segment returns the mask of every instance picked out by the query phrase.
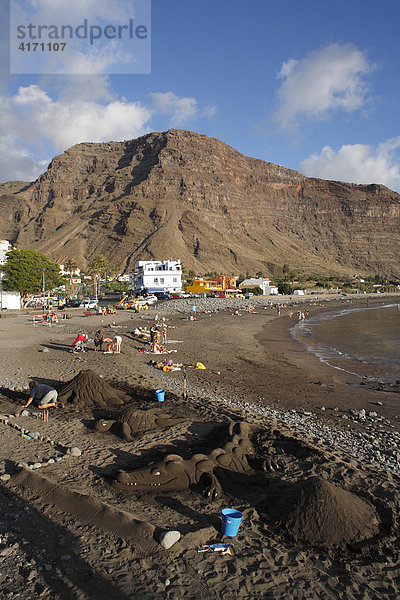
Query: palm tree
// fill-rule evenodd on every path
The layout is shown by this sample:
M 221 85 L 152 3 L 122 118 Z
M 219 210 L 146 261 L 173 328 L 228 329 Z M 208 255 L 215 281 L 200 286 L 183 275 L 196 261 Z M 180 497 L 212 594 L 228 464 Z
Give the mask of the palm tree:
M 76 262 L 74 259 L 68 258 L 65 262 L 64 267 L 65 271 L 69 273 L 69 284 L 70 290 L 72 287 L 72 278 L 74 273 L 78 267 Z
M 97 299 L 98 293 L 98 287 L 99 289 L 98 283 L 102 274 L 104 274 L 108 270 L 109 264 L 107 260 L 104 255 L 98 254 L 100 255 L 96 255 L 92 262 L 89 265 L 88 270 L 89 274 L 93 276 L 94 293 Z
M 288 280 L 289 268 L 288 264 L 285 263 L 282 267 L 282 271 L 284 280 L 285 283 Z

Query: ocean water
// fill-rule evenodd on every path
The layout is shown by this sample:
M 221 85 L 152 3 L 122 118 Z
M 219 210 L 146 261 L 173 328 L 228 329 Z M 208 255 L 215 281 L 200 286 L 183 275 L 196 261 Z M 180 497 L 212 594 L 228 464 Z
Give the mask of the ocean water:
M 293 337 L 305 344 L 308 350 L 312 352 L 323 362 L 333 367 L 358 376 L 362 378 L 375 379 L 388 383 L 393 383 L 400 380 L 400 309 L 398 304 L 386 304 L 378 306 L 359 308 L 346 307 L 338 310 L 309 317 L 304 322 L 298 323 L 291 330 Z

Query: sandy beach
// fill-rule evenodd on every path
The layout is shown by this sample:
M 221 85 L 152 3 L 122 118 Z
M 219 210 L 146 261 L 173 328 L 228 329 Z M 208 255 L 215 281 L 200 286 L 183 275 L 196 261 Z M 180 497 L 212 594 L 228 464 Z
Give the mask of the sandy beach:
M 0 592 L 4 598 L 29 598 L 214 599 L 397 599 L 400 593 L 399 534 L 400 411 L 398 393 L 370 390 L 357 378 L 324 365 L 289 334 L 297 316 L 289 317 L 287 308 L 269 307 L 266 300 L 242 301 L 231 301 L 215 299 L 198 304 L 197 319 L 190 322 L 191 301 L 166 302 L 142 314 L 120 311 L 115 315 L 85 317 L 80 309 L 70 311 L 71 318 L 50 326 L 35 318 L 34 312 L 0 316 L 3 347 L 0 356 L 1 469 L 0 564 Z M 228 457 L 225 467 L 218 463 L 214 472 L 223 491 L 213 500 L 201 494 L 197 483 L 179 491 L 131 492 L 114 485 L 119 470 L 130 472 L 173 453 L 189 461 L 196 454 L 215 457 L 215 448 L 222 448 Z M 87 371 L 94 372 L 100 390 L 109 383 L 124 404 L 102 405 L 91 389 L 85 397 L 68 398 L 63 409 L 50 409 L 48 422 L 35 418 L 35 408 L 22 415 L 29 378 L 53 385 L 59 392 L 72 379 Z M 126 442 L 115 425 L 105 434 L 93 429 L 96 419 L 118 418 L 125 407 L 166 413 L 178 423 L 136 433 Z M 153 323 L 156 314 L 168 324 L 168 355 L 156 356 L 139 351 L 149 346 L 134 338 L 133 329 Z M 121 354 L 95 353 L 91 342 L 83 355 L 69 352 L 78 331 L 85 331 L 91 339 L 100 326 L 107 336 L 122 335 Z M 236 538 L 221 536 L 221 510 L 231 506 L 244 515 Z M 334 298 L 318 303 L 305 299 L 292 310 L 330 311 L 350 301 Z M 179 530 L 180 538 L 169 550 L 159 544 L 163 531 Z M 183 365 L 180 371 L 166 372 L 148 363 L 170 360 Z M 221 542 L 233 544 L 234 552 L 224 555 L 201 546 Z M 253 450 L 239 465 L 232 458 L 242 443 Z M 155 389 L 165 388 L 165 402 L 156 402 Z M 250 425 L 230 427 L 231 421 Z M 244 309 L 254 302 L 254 313 Z M 186 376 L 187 398 L 182 398 Z M 70 448 L 81 450 L 75 457 Z M 365 297 L 352 302 L 365 303 Z

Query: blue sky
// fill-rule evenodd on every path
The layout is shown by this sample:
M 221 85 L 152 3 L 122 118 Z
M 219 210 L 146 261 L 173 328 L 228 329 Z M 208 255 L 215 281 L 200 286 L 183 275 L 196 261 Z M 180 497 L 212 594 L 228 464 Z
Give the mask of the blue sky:
M 0 181 L 15 179 L 32 180 L 45 170 L 52 157 L 78 142 L 131 139 L 152 131 L 163 131 L 173 127 L 188 129 L 221 139 L 243 153 L 301 171 L 306 175 L 362 183 L 382 183 L 400 192 L 400 119 L 399 110 L 400 64 L 399 39 L 400 3 L 396 0 L 252 0 L 246 2 L 235 0 L 151 0 L 151 74 L 103 74 L 112 60 L 118 72 L 118 52 L 96 56 L 79 56 L 79 71 L 96 75 L 9 75 L 7 3 L 2 5 L 3 42 L 1 48 Z M 117 17 L 122 20 L 135 10 L 134 0 L 10 0 L 17 3 L 39 7 L 42 17 L 55 9 L 60 13 L 82 9 L 89 19 Z

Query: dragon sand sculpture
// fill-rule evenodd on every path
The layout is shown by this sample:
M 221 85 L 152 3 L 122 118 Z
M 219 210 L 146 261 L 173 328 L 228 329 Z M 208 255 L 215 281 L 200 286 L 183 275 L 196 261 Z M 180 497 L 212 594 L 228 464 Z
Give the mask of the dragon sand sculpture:
M 113 484 L 116 489 L 133 492 L 159 492 L 184 490 L 194 485 L 198 485 L 203 489 L 203 493 L 210 499 L 215 499 L 223 493 L 215 473 L 215 469 L 220 468 L 239 473 L 247 473 L 252 470 L 248 462 L 248 458 L 254 457 L 254 447 L 248 435 L 255 429 L 250 424 L 243 422 L 231 422 L 229 428 L 229 440 L 224 446 L 212 450 L 209 455 L 201 454 L 195 454 L 190 459 L 184 460 L 181 456 L 174 454 L 168 454 L 160 463 L 149 465 L 140 469 L 129 472 L 120 469 Z M 271 470 L 275 468 L 271 462 L 262 466 L 267 470 Z
M 103 432 L 107 432 L 115 423 L 120 426 L 120 430 L 123 438 L 128 441 L 131 440 L 132 434 L 141 433 L 152 429 L 168 427 L 183 422 L 184 418 L 173 417 L 167 413 L 161 411 L 157 407 L 146 411 L 131 407 L 124 410 L 116 420 L 111 420 L 101 419 L 97 420 L 94 427 L 96 431 Z

